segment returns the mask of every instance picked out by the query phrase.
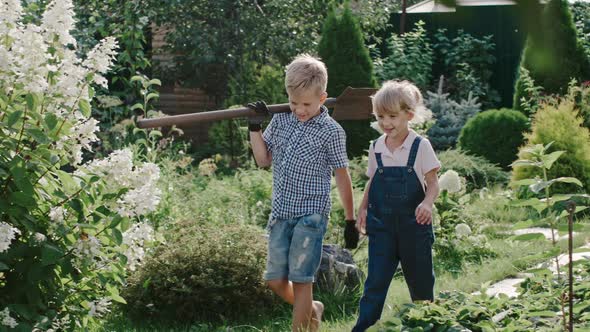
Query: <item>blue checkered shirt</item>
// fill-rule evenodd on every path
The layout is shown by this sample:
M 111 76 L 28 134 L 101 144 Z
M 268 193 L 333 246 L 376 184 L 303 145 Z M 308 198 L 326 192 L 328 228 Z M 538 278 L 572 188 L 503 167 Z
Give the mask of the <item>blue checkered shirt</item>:
M 327 217 L 331 207 L 330 192 L 332 171 L 337 168 L 343 168 L 348 166 L 348 160 L 346 152 L 346 135 L 341 126 L 329 116 L 327 108 L 322 106 L 321 113 L 305 122 L 300 122 L 292 112 L 275 114 L 263 134 L 263 138 L 272 156 L 273 185 L 271 219 L 289 219 L 312 214 L 321 214 Z

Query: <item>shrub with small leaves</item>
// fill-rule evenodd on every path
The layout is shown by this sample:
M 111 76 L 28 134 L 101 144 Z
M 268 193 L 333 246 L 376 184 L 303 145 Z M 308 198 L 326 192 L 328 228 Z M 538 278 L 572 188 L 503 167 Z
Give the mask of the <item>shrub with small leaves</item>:
M 242 224 L 195 223 L 190 220 L 176 224 L 169 230 L 167 242 L 159 246 L 139 270 L 128 279 L 128 287 L 122 292 L 128 303 L 128 308 L 134 316 L 144 318 L 149 316 L 187 321 L 202 320 L 213 321 L 235 318 L 246 317 L 269 307 L 276 300 L 265 285 L 262 277 L 266 261 L 266 243 L 262 229 Z
M 509 179 L 509 175 L 499 167 L 491 163 L 482 157 L 470 155 L 461 150 L 446 150 L 437 155 L 442 164 L 440 172 L 441 174 L 451 169 L 454 170 L 467 180 L 467 191 L 477 188 L 490 187 L 496 184 L 506 183 Z
M 491 162 L 499 165 L 505 169 L 515 160 L 518 149 L 524 142 L 524 133 L 528 128 L 528 118 L 520 112 L 508 109 L 502 109 L 500 110 L 490 110 L 480 113 L 468 120 L 462 129 L 458 139 L 459 147 L 463 150 L 476 155 L 482 156 Z M 502 135 L 497 134 L 501 129 Z

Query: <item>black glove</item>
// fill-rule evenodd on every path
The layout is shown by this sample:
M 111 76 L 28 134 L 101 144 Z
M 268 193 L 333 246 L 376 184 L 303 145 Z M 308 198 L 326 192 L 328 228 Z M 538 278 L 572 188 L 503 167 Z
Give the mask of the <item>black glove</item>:
M 359 239 L 359 234 L 355 226 L 355 220 L 347 220 L 346 219 L 344 232 L 345 246 L 346 249 L 354 249 L 357 247 Z
M 248 118 L 248 125 L 249 131 L 260 131 L 262 122 L 266 119 L 270 112 L 265 102 L 260 100 L 253 103 L 249 103 L 245 106 L 255 111 L 259 115 L 253 116 Z

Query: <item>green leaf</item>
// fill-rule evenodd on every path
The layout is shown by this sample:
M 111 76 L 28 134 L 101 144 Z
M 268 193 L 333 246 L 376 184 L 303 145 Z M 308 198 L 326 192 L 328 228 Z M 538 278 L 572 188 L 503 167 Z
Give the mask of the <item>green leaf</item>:
M 137 103 L 133 105 L 130 109 L 132 111 L 138 109 L 144 110 L 144 108 L 143 104 L 139 103 Z
M 162 137 L 163 135 L 161 131 L 155 130 L 151 130 L 149 133 L 149 137 L 153 139 L 155 137 Z
M 152 99 L 155 98 L 159 98 L 159 94 L 157 93 L 152 92 L 147 95 L 146 99 L 148 102 Z
M 110 224 L 109 223 L 109 228 L 114 228 L 119 225 L 123 218 L 119 215 L 118 214 L 114 216 Z
M 81 101 L 80 99 L 79 106 L 80 110 L 83 116 L 86 118 L 90 117 L 91 113 L 91 106 L 89 102 L 87 100 L 83 99 Z
M 531 317 L 554 317 L 558 315 L 555 313 L 556 312 L 544 310 L 546 311 L 532 311 L 527 313 L 526 316 Z
M 515 167 L 520 166 L 522 166 L 541 167 L 540 163 L 528 160 L 518 160 L 514 162 L 509 166 Z
M 526 271 L 527 273 L 531 273 L 537 276 L 552 276 L 553 274 L 554 273 L 550 270 L 546 268 L 537 268 L 535 269 L 531 269 Z
M 521 180 L 512 182 L 513 185 L 520 186 L 528 186 L 533 184 L 537 182 L 537 180 L 535 179 L 523 179 Z
M 29 128 L 25 130 L 34 140 L 41 144 L 45 144 L 50 142 L 51 141 L 47 136 L 44 131 L 38 128 Z
M 22 116 L 23 115 L 23 111 L 15 111 L 8 116 L 7 121 L 7 125 L 8 127 L 12 127 Z
M 547 155 L 542 156 L 542 158 L 543 164 L 546 169 L 550 169 L 555 161 L 566 151 L 555 151 Z
M 35 112 L 39 104 L 39 99 L 37 95 L 36 94 L 28 93 L 25 98 L 27 104 L 27 108 L 32 111 Z
M 23 192 L 12 192 L 10 195 L 10 199 L 16 204 L 23 207 L 28 209 L 32 209 L 36 207 L 37 206 L 36 201 L 31 195 Z
M 579 179 L 572 177 L 560 177 L 553 180 L 551 181 L 566 183 L 570 183 L 578 185 L 580 187 L 584 186 L 583 185 Z
M 156 85 L 161 86 L 162 84 L 160 80 L 158 79 L 151 79 L 149 82 L 150 85 Z
M 514 235 L 511 239 L 515 241 L 532 241 L 541 240 L 539 239 L 545 240 L 545 236 L 541 233 L 530 233 L 526 234 L 523 234 L 515 236 Z
M 43 266 L 45 266 L 53 264 L 57 262 L 64 254 L 59 248 L 49 243 L 44 243 L 41 250 L 41 261 Z
M 127 303 L 120 295 L 116 294 L 111 294 L 110 296 L 113 301 L 123 304 L 127 304 Z
M 0 262 L 0 271 L 4 271 L 9 270 L 9 266 L 2 262 Z
M 46 113 L 44 120 L 46 126 L 48 130 L 53 130 L 56 126 L 58 122 L 57 116 L 53 113 Z
M 143 77 L 138 75 L 133 76 L 130 80 L 130 82 L 138 81 L 142 81 L 143 79 Z
M 117 245 L 121 245 L 123 241 L 123 237 L 121 232 L 120 230 L 116 228 L 112 228 L 112 234 L 115 240 Z
M 71 175 L 71 174 L 57 169 L 56 173 L 62 185 L 62 189 L 63 189 L 67 192 L 76 192 L 79 187 L 77 183 Z

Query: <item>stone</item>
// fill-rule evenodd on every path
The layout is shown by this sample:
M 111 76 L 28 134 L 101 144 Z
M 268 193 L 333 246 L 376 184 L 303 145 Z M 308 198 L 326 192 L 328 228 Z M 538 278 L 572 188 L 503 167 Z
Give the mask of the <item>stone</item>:
M 335 244 L 324 244 L 322 250 L 322 257 L 320 267 L 317 272 L 315 277 L 317 286 L 321 291 L 334 292 L 341 291 L 344 285 L 350 291 L 360 287 L 364 279 L 364 275 L 355 263 L 350 251 Z

